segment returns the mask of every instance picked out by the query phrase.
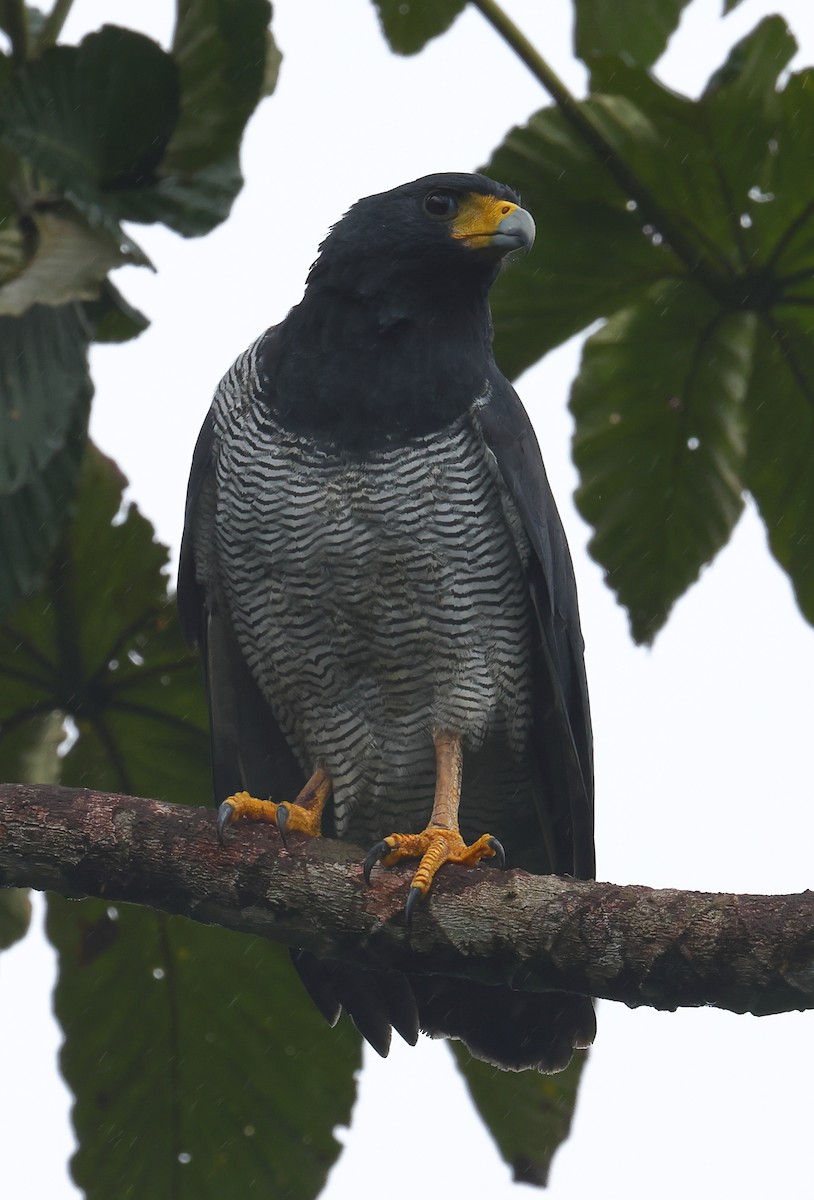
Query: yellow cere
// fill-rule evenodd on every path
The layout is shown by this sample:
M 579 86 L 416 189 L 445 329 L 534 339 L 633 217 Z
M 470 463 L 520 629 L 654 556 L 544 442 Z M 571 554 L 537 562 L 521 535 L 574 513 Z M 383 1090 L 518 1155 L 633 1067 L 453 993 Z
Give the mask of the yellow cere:
M 451 235 L 457 239 L 468 240 L 491 236 L 497 232 L 500 224 L 505 217 L 517 210 L 518 206 L 508 201 L 485 195 L 474 193 L 470 193 L 460 201 L 458 213 L 451 225 Z

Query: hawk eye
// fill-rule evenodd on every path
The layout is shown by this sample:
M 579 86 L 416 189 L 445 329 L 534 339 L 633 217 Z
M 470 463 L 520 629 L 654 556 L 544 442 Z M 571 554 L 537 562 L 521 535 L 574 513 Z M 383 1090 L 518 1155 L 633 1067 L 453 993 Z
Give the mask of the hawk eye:
M 458 203 L 456 197 L 449 192 L 437 191 L 428 193 L 424 198 L 423 205 L 425 213 L 434 218 L 449 218 L 458 210 Z

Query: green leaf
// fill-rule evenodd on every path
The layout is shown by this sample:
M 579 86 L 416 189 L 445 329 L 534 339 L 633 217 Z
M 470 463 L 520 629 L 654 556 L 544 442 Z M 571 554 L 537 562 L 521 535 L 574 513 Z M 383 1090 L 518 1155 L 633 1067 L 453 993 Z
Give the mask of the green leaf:
M 0 372 L 5 402 L 0 408 L 0 612 L 38 585 L 75 492 L 84 445 L 91 389 L 87 366 L 87 344 L 90 333 L 76 305 L 57 308 L 33 307 L 20 318 L 0 317 Z
M 0 315 L 20 316 L 36 304 L 58 307 L 76 300 L 94 300 L 99 297 L 101 286 L 109 270 L 135 260 L 107 230 L 93 230 L 79 214 L 65 206 L 58 210 L 36 211 L 29 218 L 36 231 L 37 244 L 33 255 L 10 281 L 0 288 Z
M 639 0 L 574 0 L 575 13 L 574 42 L 574 53 L 589 65 L 595 57 L 607 55 L 619 56 L 629 63 L 641 66 L 649 66 L 662 54 L 689 0 L 660 0 L 656 3 L 643 3 Z
M 770 142 L 766 168 L 747 208 L 755 233 L 766 250 L 762 261 L 770 267 L 772 276 L 782 281 L 792 275 L 792 283 L 814 267 L 814 202 L 807 181 L 814 169 L 814 71 L 809 69 L 790 77 L 778 99 L 779 117 Z
M 374 0 L 383 32 L 393 51 L 403 55 L 415 54 L 423 48 L 428 41 L 446 31 L 466 6 L 467 0 Z
M 542 1075 L 534 1071 L 504 1072 L 473 1058 L 460 1043 L 451 1042 L 450 1046 L 469 1089 L 472 1100 L 493 1137 L 503 1158 L 512 1169 L 515 1181 L 542 1187 L 546 1186 L 552 1159 L 557 1149 L 568 1137 L 576 1101 L 580 1077 L 587 1057 L 586 1052 L 577 1052 L 566 1070 L 555 1075 Z
M 741 0 L 724 0 L 723 13 L 724 17 L 732 11 L 743 1 Z
M 746 482 L 755 499 L 765 523 L 772 552 L 790 576 L 800 608 L 808 621 L 814 624 L 814 320 L 812 308 L 785 311 L 774 324 L 766 323 L 759 328 L 752 375 L 745 403 L 749 419 Z
M 2 888 L 0 892 L 0 950 L 6 950 L 25 936 L 30 925 L 32 907 L 28 889 L 18 888 Z
M 85 38 L 79 46 L 55 46 L 20 70 L 0 98 L 0 139 L 65 190 L 94 199 L 102 192 L 151 184 L 178 119 L 178 75 L 172 59 L 147 37 L 112 25 Z
M 0 725 L 15 730 L 27 712 L 58 710 L 73 717 L 79 736 L 61 764 L 63 783 L 154 796 L 176 802 L 210 803 L 206 712 L 198 662 L 184 647 L 173 601 L 166 596 L 166 549 L 154 541 L 152 526 L 132 507 L 121 513 L 121 499 L 125 480 L 110 461 L 89 447 L 74 519 L 50 568 L 47 587 L 13 612 L 0 628 Z
M 148 318 L 128 302 L 108 279 L 102 286 L 98 298 L 83 305 L 85 316 L 93 331 L 93 340 L 102 343 L 120 343 L 136 337 L 149 326 Z
M 183 236 L 190 237 L 205 235 L 226 218 L 243 183 L 237 155 L 206 167 L 188 177 L 173 175 L 162 178 L 151 188 L 121 192 L 117 199 L 122 219 L 144 222 L 161 221 Z
M 763 198 L 785 152 L 788 163 L 784 176 L 798 213 L 811 198 L 805 181 L 811 173 L 809 109 L 814 102 L 814 86 L 805 89 L 805 110 L 799 114 L 800 84 L 785 105 L 774 84 L 795 46 L 781 18 L 769 18 L 733 50 L 698 103 L 664 88 L 645 71 L 612 56 L 594 60 L 594 85 L 604 92 L 579 106 L 603 135 L 621 164 L 653 201 L 646 217 L 559 112 L 549 108 L 535 115 L 524 129 L 514 129 L 484 170 L 518 189 L 537 220 L 538 238 L 531 256 L 505 273 L 495 289 L 493 307 L 498 358 L 506 372 L 514 376 L 551 348 L 597 319 L 640 300 L 655 280 L 696 272 L 696 262 L 705 263 L 703 278 L 720 302 L 728 294 L 732 309 L 743 305 L 742 280 L 757 272 L 779 236 L 776 225 L 789 222 L 785 207 Z M 679 260 L 669 247 L 672 229 L 692 247 L 692 261 Z M 793 138 L 778 130 L 784 111 L 786 125 L 796 124 Z
M 552 348 L 597 319 L 644 296 L 654 281 L 681 269 L 674 255 L 644 232 L 641 215 L 558 110 L 550 108 L 536 113 L 526 127 L 512 130 L 484 170 L 518 190 L 537 222 L 537 238 L 532 253 L 505 272 L 492 293 L 497 358 L 503 370 L 512 378 Z M 595 117 L 602 108 L 620 129 L 630 122 L 632 139 L 638 124 L 645 120 L 626 100 L 604 97 L 583 106 Z M 654 132 L 647 146 L 658 137 Z
M 572 388 L 571 407 L 577 422 L 573 456 L 582 480 L 576 496 L 578 508 L 595 529 L 589 552 L 606 568 L 607 581 L 629 613 L 633 636 L 637 642 L 650 642 L 666 620 L 672 605 L 727 540 L 740 514 L 745 437 L 743 406 L 751 365 L 753 318 L 748 314 L 725 314 L 696 285 L 677 281 L 658 285 L 645 302 L 617 314 L 585 344 L 580 373 Z
M 267 58 L 275 53 L 267 39 L 267 29 L 271 16 L 269 0 L 179 0 L 177 21 L 172 51 L 179 68 L 181 95 L 181 114 L 163 164 L 164 173 L 191 173 L 236 155 L 245 125 L 269 81 L 266 75 Z
M 60 1064 L 76 1098 L 74 1121 L 80 1145 L 72 1163 L 73 1176 L 90 1200 L 123 1200 L 150 1196 L 151 1200 L 215 1200 L 252 1194 L 310 1200 L 319 1192 L 341 1148 L 332 1130 L 349 1121 L 360 1060 L 360 1037 L 347 1023 L 331 1031 L 310 1003 L 283 950 L 264 941 L 127 906 L 49 897 L 47 929 L 60 955 L 55 1009 L 66 1036 Z

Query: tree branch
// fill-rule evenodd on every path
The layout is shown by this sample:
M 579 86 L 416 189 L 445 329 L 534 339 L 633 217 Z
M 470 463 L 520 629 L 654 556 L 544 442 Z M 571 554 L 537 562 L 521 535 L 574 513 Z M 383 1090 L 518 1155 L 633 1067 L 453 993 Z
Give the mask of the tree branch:
M 372 967 L 456 975 L 533 990 L 561 989 L 661 1009 L 706 1005 L 759 1015 L 814 1007 L 814 892 L 783 896 L 710 894 L 533 876 L 520 872 L 445 868 L 408 932 L 403 919 L 407 869 L 377 870 L 370 888 L 363 882 L 360 849 L 338 841 L 291 837 L 286 848 L 274 828 L 242 824 L 231 831 L 225 848 L 216 843 L 213 811 L 112 794 L 47 786 L 1 785 L 0 790 L 0 885 L 52 889 L 64 894 L 138 903 Z

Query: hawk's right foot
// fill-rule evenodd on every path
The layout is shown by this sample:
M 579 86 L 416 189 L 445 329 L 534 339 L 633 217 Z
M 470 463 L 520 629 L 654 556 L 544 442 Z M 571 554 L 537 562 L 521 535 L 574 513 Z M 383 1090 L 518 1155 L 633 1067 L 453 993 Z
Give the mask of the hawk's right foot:
M 321 832 L 321 819 L 323 810 L 332 789 L 330 777 L 323 769 L 317 769 L 293 802 L 276 803 L 270 800 L 261 800 L 244 791 L 234 794 L 223 801 L 218 810 L 217 827 L 219 841 L 223 843 L 226 828 L 239 820 L 246 820 L 276 824 L 284 837 L 286 832 L 301 832 L 310 836 L 319 836 Z

